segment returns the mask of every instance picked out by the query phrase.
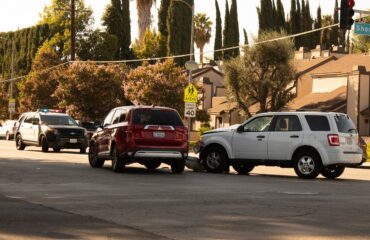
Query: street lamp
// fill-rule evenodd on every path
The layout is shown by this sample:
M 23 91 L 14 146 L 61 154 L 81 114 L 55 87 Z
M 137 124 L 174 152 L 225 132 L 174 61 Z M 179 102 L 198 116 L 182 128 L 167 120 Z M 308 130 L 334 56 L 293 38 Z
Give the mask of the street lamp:
M 13 86 L 14 70 L 14 41 L 12 41 L 11 59 L 11 73 L 10 90 L 10 99 L 13 99 Z M 12 111 L 9 111 L 9 117 L 11 121 L 12 119 Z M 5 39 L 4 37 L 0 37 L 0 39 L 6 40 Z

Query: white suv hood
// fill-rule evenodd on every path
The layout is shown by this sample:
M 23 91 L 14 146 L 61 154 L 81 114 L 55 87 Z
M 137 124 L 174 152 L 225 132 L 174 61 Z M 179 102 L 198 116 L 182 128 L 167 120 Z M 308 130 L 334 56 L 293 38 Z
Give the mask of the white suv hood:
M 241 124 L 237 124 L 233 125 L 229 127 L 224 128 L 220 128 L 205 132 L 204 135 L 213 133 L 226 132 L 234 132 L 240 125 Z

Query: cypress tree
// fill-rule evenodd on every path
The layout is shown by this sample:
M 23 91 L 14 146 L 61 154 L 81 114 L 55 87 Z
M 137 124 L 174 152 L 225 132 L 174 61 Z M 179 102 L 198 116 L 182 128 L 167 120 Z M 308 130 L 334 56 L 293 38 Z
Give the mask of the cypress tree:
M 331 45 L 333 45 L 338 46 L 339 44 L 338 39 L 339 35 L 339 31 L 338 27 L 334 27 L 333 29 L 332 27 Z M 338 9 L 338 0 L 335 1 L 335 6 L 333 16 L 334 24 L 337 24 L 339 22 Z
M 167 21 L 169 8 L 170 4 L 170 0 L 161 0 L 161 3 L 160 8 L 158 14 L 158 30 L 160 34 L 160 38 L 159 55 L 163 57 L 163 56 L 167 56 L 167 50 L 168 32 L 168 28 Z
M 272 21 L 274 22 L 271 22 L 271 27 L 272 25 L 273 30 L 277 31 L 279 30 L 278 17 L 277 8 L 276 10 L 275 2 L 276 1 L 272 0 Z
M 230 31 L 231 39 L 230 43 L 232 47 L 239 46 L 240 42 L 240 35 L 239 30 L 238 15 L 237 2 L 236 0 L 232 0 L 232 2 L 230 12 Z M 231 50 L 231 56 L 234 57 L 238 56 L 240 55 L 240 51 L 239 48 L 234 48 L 236 49 Z
M 107 7 L 102 19 L 103 21 L 103 26 L 105 26 L 108 33 L 116 36 L 118 41 L 118 49 L 116 55 L 116 59 L 129 59 L 131 54 L 130 53 L 131 37 L 130 14 L 129 4 L 129 0 L 111 0 L 111 4 Z
M 244 37 L 244 45 L 249 45 L 248 35 L 245 29 L 243 29 Z
M 230 13 L 229 9 L 228 0 L 226 0 L 225 14 L 224 21 L 223 40 L 223 48 L 227 48 L 231 46 L 230 40 L 231 41 L 230 31 L 231 27 L 230 22 Z M 225 59 L 229 59 L 230 57 L 230 50 L 227 50 L 223 52 L 223 58 Z
M 216 28 L 215 39 L 214 50 L 222 49 L 222 24 L 221 15 L 219 7 L 218 2 L 219 1 L 215 0 L 216 10 Z M 215 61 L 223 59 L 222 58 L 222 52 L 214 52 L 214 59 Z
M 302 26 L 301 23 L 302 15 L 302 11 L 301 7 L 300 2 L 299 0 L 296 1 L 297 6 L 295 18 L 295 22 L 296 29 L 294 33 L 300 33 L 301 31 Z M 300 48 L 302 45 L 302 37 L 297 37 L 295 43 L 296 49 Z
M 321 7 L 319 6 L 317 10 L 317 17 L 315 23 L 315 29 L 318 29 L 322 27 L 322 20 L 321 11 Z M 315 46 L 318 45 L 320 45 L 321 32 L 316 32 L 315 35 Z
M 286 29 L 285 14 L 284 7 L 281 1 L 282 0 L 277 0 L 277 18 L 278 30 L 282 30 L 283 29 L 288 30 Z
M 312 30 L 313 19 L 312 19 L 310 7 L 309 2 L 308 0 L 305 7 L 306 9 L 306 28 L 305 30 L 307 31 Z M 314 35 L 312 34 L 310 34 L 305 37 L 306 41 L 306 46 L 310 48 L 312 48 L 314 44 L 313 45 L 314 39 Z
M 167 20 L 168 22 L 169 35 L 168 38 L 168 53 L 173 55 L 190 54 L 191 28 L 191 9 L 186 5 L 182 3 L 171 1 Z M 177 64 L 181 66 L 189 59 L 184 57 L 185 58 L 178 58 L 175 60 Z M 189 5 L 194 6 L 194 0 L 185 0 Z
M 296 0 L 291 0 L 291 5 L 290 16 L 289 33 L 293 34 L 296 33 L 296 29 L 297 29 L 296 25 L 296 21 L 295 21 L 297 13 L 296 6 Z

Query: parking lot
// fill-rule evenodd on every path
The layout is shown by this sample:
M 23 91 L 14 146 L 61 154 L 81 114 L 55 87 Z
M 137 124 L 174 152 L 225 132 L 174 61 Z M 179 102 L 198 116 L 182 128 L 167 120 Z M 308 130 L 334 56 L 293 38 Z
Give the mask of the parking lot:
M 65 150 L 60 153 L 42 153 L 40 148 L 27 147 L 25 151 L 16 151 L 14 141 L 0 141 L 0 239 L 168 239 L 370 239 L 370 170 L 365 167 L 348 169 L 339 179 L 332 181 L 320 177 L 315 180 L 303 180 L 296 177 L 293 169 L 283 169 L 275 167 L 256 167 L 249 176 L 236 175 L 234 171 L 229 174 L 220 174 L 198 173 L 188 170 L 182 175 L 173 175 L 167 165 L 162 165 L 159 170 L 149 171 L 140 165 L 130 165 L 124 173 L 113 173 L 110 168 L 110 162 L 106 162 L 104 169 L 93 169 L 89 166 L 86 154 L 80 154 L 76 151 Z

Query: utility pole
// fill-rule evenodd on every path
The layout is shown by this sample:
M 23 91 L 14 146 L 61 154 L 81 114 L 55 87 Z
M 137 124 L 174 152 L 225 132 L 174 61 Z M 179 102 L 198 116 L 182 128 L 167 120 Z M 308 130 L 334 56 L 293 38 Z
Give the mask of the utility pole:
M 75 46 L 76 40 L 75 23 L 75 10 L 76 12 L 75 5 L 75 0 L 71 0 L 71 61 L 74 61 L 75 59 Z
M 12 42 L 12 46 L 11 63 L 11 78 L 12 80 L 10 82 L 10 99 L 13 99 L 13 87 L 14 83 L 13 79 L 14 77 L 14 39 Z M 13 114 L 12 110 L 10 111 L 9 112 L 9 119 L 12 120 L 12 112 Z

